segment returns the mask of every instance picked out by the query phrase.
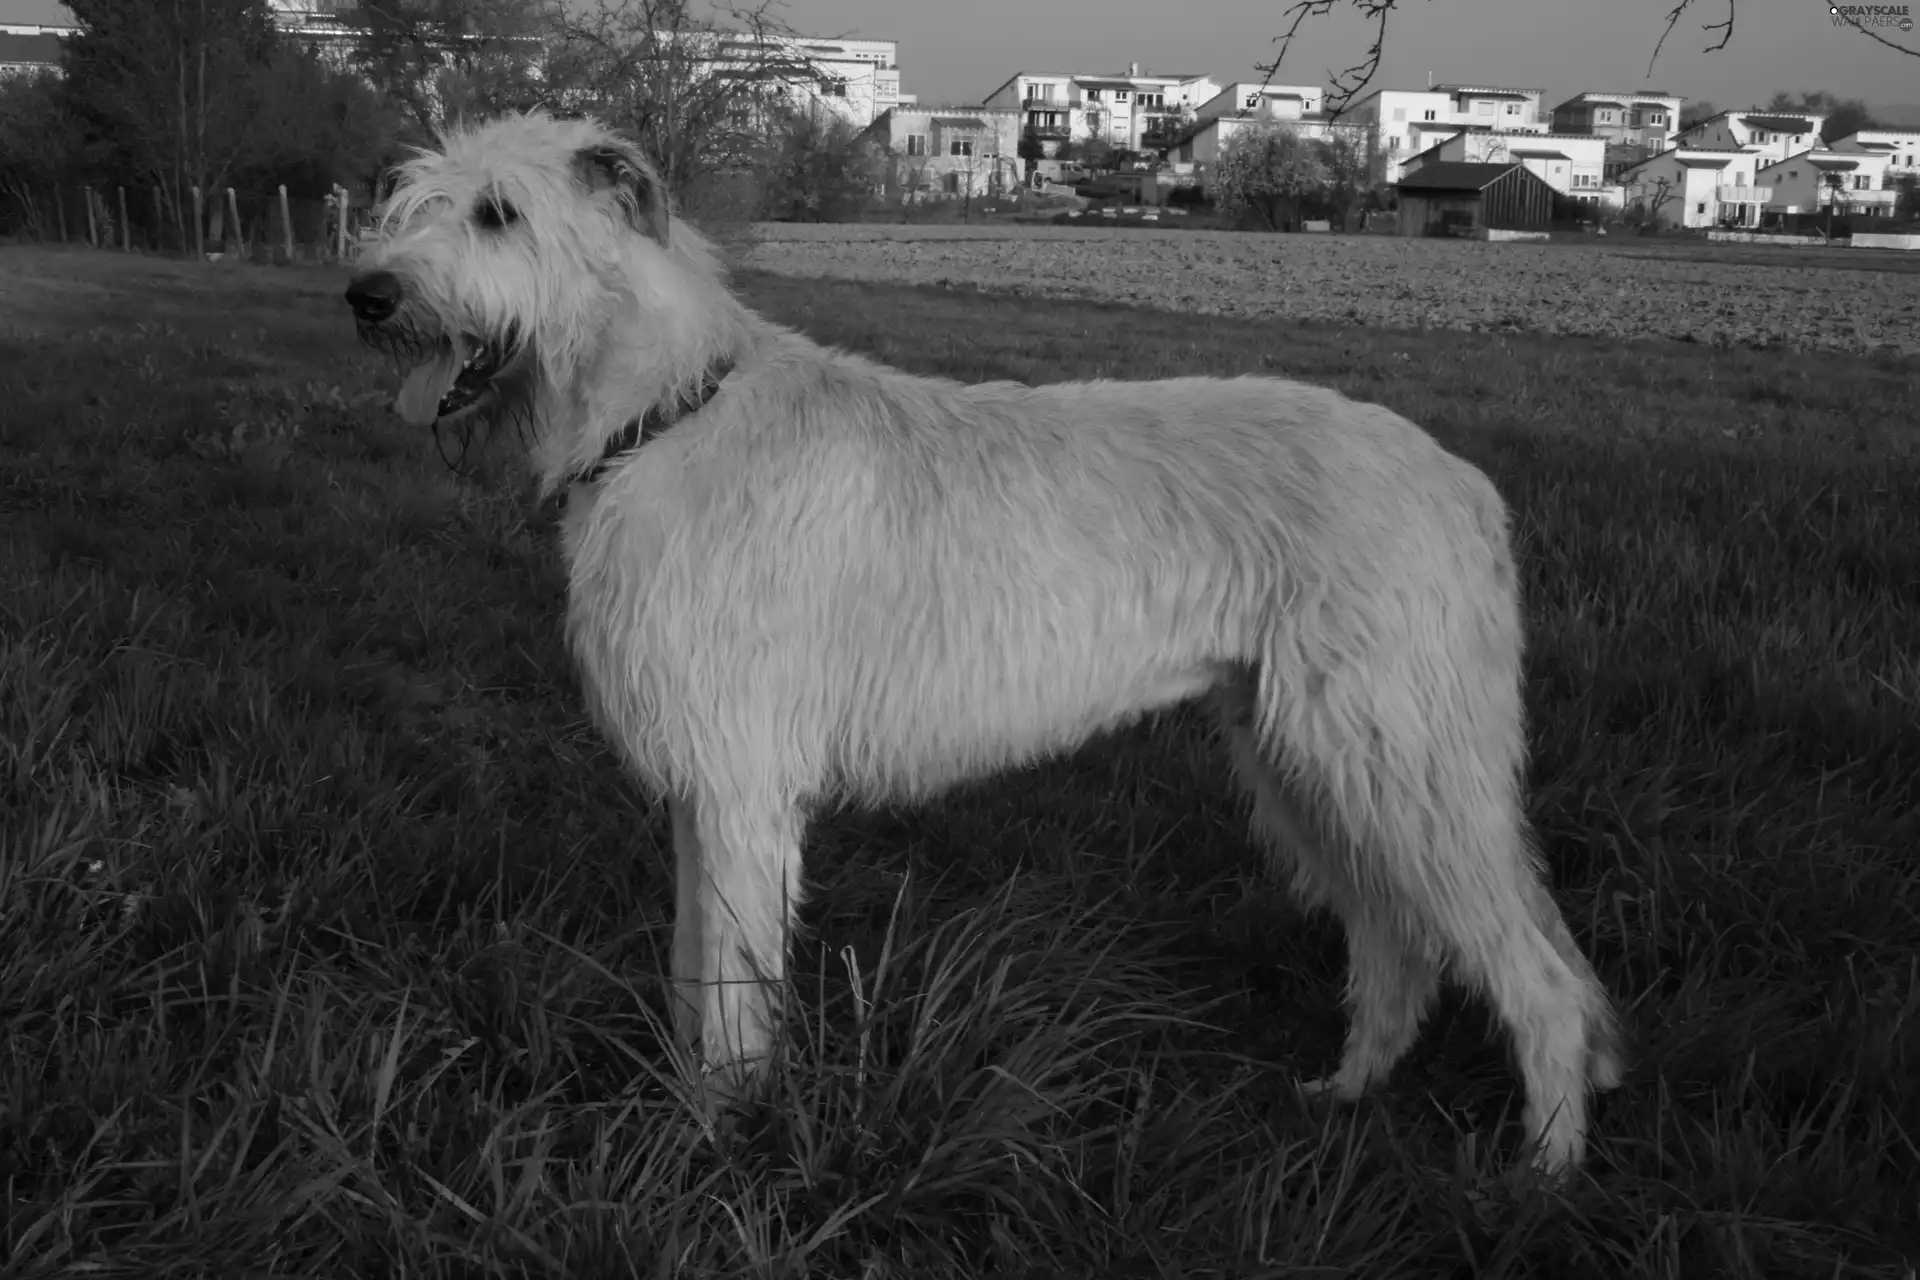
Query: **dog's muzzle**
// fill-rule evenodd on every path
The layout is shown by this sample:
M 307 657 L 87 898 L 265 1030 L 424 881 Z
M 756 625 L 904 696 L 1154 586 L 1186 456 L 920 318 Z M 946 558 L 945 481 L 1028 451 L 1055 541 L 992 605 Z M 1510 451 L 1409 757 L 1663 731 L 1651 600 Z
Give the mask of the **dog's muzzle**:
M 395 407 L 404 419 L 423 425 L 474 407 L 493 389 L 496 378 L 520 353 L 519 333 L 512 331 L 498 337 L 463 331 L 455 333 L 422 328 L 405 309 L 406 291 L 402 278 L 387 270 L 372 270 L 355 276 L 344 293 L 361 337 L 369 345 L 396 355 L 412 364 Z

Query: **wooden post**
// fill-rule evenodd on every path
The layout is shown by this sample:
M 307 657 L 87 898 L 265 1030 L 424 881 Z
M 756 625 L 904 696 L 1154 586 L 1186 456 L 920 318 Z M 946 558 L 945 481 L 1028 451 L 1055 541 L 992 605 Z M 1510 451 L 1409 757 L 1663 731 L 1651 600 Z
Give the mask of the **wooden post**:
M 338 203 L 338 214 L 336 234 L 336 260 L 342 262 L 346 260 L 347 225 L 350 206 L 350 198 L 347 189 L 342 186 L 335 186 Z
M 161 252 L 163 245 L 162 237 L 163 233 L 163 210 L 161 189 L 157 185 L 152 189 L 154 218 L 153 220 L 154 252 Z
M 60 239 L 63 244 L 68 242 L 68 233 L 64 207 L 64 201 L 60 186 L 57 182 L 55 192 L 56 214 L 59 227 Z
M 195 258 L 204 262 L 205 253 L 204 240 L 204 202 L 201 190 L 197 185 L 192 187 L 193 220 L 193 230 L 192 241 Z
M 131 252 L 131 233 L 125 187 L 122 185 L 117 187 L 120 223 L 122 234 L 122 252 Z
M 87 213 L 88 243 L 90 247 L 99 247 L 99 229 L 95 206 L 95 190 L 90 186 L 83 186 L 82 190 Z
M 294 245 L 287 189 L 282 183 L 278 188 L 279 203 L 283 234 L 283 240 L 287 261 L 290 265 L 294 260 Z
M 240 239 L 240 222 L 235 189 L 229 186 L 226 190 L 228 220 L 227 226 L 223 228 L 223 251 Z M 240 242 L 244 249 L 244 240 Z

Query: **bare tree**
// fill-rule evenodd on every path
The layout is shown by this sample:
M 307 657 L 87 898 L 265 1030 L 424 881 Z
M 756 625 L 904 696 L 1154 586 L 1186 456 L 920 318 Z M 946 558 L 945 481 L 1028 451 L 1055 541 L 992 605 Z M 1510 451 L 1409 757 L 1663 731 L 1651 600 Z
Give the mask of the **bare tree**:
M 671 190 L 682 192 L 712 172 L 749 168 L 761 158 L 766 140 L 788 124 L 790 113 L 832 88 L 825 72 L 794 35 L 771 16 L 773 0 L 760 0 L 756 7 L 741 7 L 719 0 L 709 6 L 694 0 L 595 0 L 593 9 L 561 13 L 546 71 L 548 105 L 590 112 L 639 141 L 654 159 Z
M 1340 210 L 1343 230 L 1350 229 L 1367 194 L 1384 180 L 1385 156 L 1375 152 L 1368 140 L 1342 129 L 1316 141 L 1324 183 L 1323 195 Z
M 1673 181 L 1665 175 L 1648 175 L 1627 184 L 1625 191 L 1629 220 L 1647 227 L 1658 227 L 1663 219 L 1662 208 L 1677 197 L 1678 191 Z
M 1263 76 L 1262 89 L 1273 81 L 1302 25 L 1309 19 L 1330 14 L 1337 5 L 1354 10 L 1372 27 L 1372 41 L 1361 59 L 1345 70 L 1324 72 L 1331 89 L 1325 103 L 1330 118 L 1337 118 L 1365 89 L 1378 70 L 1383 55 L 1387 26 L 1392 15 L 1400 6 L 1400 0 L 1295 0 L 1281 13 L 1288 26 L 1271 41 L 1280 47 L 1271 61 L 1254 65 Z M 1897 43 L 1841 8 L 1834 16 L 1860 34 L 1900 53 L 1920 58 L 1920 47 Z M 1732 37 L 1739 0 L 1723 0 L 1725 17 L 1722 21 L 1701 23 L 1702 32 L 1720 32 L 1719 39 L 1704 50 L 1711 53 L 1726 47 Z M 1704 6 L 1705 0 L 1677 0 L 1655 45 L 1647 70 L 1650 76 L 1662 46 L 1688 11 Z

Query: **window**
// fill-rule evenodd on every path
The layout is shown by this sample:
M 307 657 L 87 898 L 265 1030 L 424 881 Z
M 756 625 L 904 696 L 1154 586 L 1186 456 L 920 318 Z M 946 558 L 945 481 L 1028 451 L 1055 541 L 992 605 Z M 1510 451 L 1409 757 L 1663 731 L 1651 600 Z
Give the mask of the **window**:
M 1613 123 L 1613 111 L 1606 109 L 1601 109 L 1598 113 L 1599 120 L 1603 123 Z
M 1703 201 L 1696 203 L 1696 214 L 1706 214 L 1706 203 Z
M 1481 101 L 1476 103 L 1476 108 L 1477 114 L 1489 116 L 1493 114 L 1493 103 L 1489 101 Z
M 1797 180 L 1797 169 L 1795 170 L 1789 170 L 1786 175 L 1789 180 Z
M 971 139 L 952 139 L 949 144 L 949 156 L 954 157 L 971 157 L 973 153 Z
M 1393 108 L 1393 121 L 1397 123 L 1406 121 L 1406 108 Z
M 1770 142 L 1770 135 L 1764 131 L 1758 131 L 1755 136 L 1755 142 L 1761 144 L 1766 144 Z
M 1867 190 L 1871 189 L 1870 182 L 1870 177 L 1867 175 L 1855 175 L 1853 179 L 1853 185 L 1855 190 Z
M 1244 108 L 1249 111 L 1257 109 L 1260 104 L 1261 94 L 1257 91 L 1246 96 L 1244 104 Z
M 1505 107 L 1505 114 L 1510 115 L 1518 115 L 1520 112 L 1520 104 L 1516 103 L 1508 103 Z
M 1129 98 L 1129 91 L 1123 90 L 1116 90 L 1113 98 L 1117 102 L 1126 102 Z
M 1437 110 L 1430 109 L 1423 111 L 1423 119 L 1426 121 L 1435 121 L 1437 117 Z
M 1665 117 L 1663 112 L 1651 112 L 1648 118 L 1650 123 L 1657 126 L 1665 124 Z
M 911 157 L 926 156 L 928 140 L 926 135 L 911 134 L 906 137 L 906 154 Z
M 1102 97 L 1102 91 L 1097 88 L 1090 88 L 1085 91 L 1085 97 L 1087 101 L 1094 102 L 1101 101 Z
M 943 179 L 945 192 L 949 194 L 958 194 L 960 189 L 959 185 L 960 175 L 955 173 L 947 173 Z

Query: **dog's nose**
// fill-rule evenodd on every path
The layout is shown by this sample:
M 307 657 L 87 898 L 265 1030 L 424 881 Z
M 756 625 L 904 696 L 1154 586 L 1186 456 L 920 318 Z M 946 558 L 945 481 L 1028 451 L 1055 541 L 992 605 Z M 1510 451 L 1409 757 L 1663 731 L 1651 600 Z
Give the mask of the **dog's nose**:
M 345 293 L 346 300 L 359 320 L 376 323 L 386 320 L 397 310 L 403 296 L 403 289 L 398 277 L 388 271 L 374 271 L 355 277 L 350 283 Z

